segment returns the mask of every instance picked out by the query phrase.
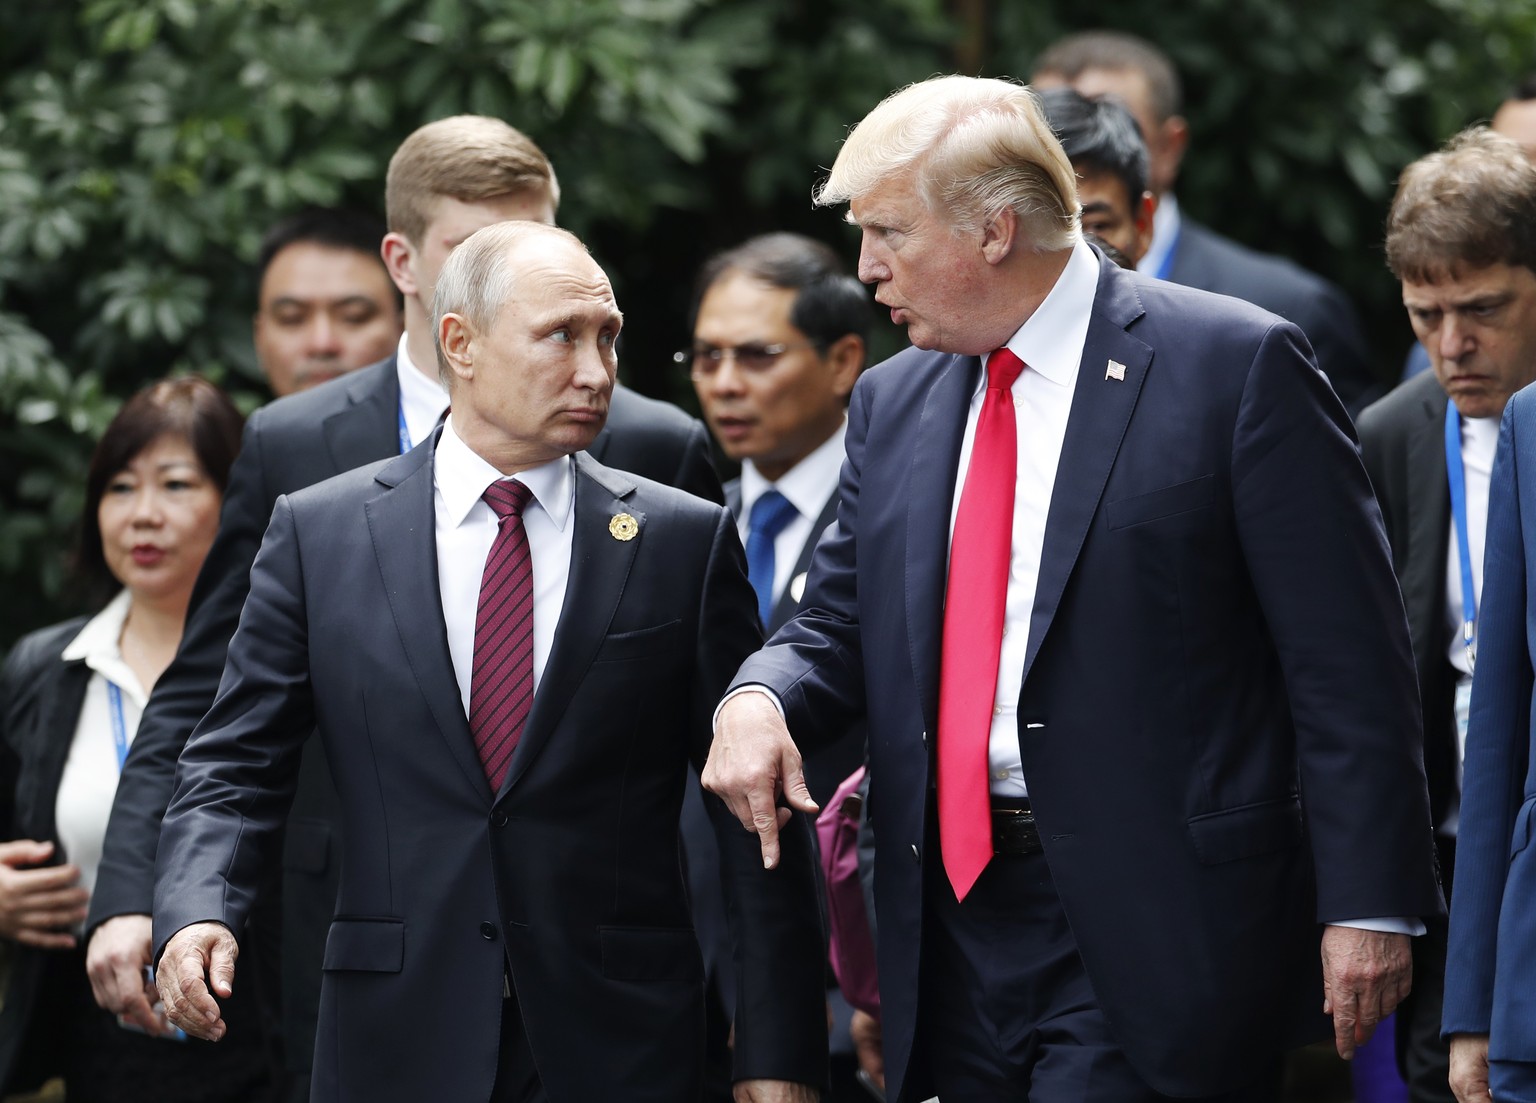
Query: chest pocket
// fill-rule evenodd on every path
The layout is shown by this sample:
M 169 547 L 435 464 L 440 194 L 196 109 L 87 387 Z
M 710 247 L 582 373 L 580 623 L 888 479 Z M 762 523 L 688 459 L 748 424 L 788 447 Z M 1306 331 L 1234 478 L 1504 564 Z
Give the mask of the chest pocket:
M 681 635 L 682 620 L 676 620 L 662 625 L 609 635 L 604 640 L 594 658 L 594 662 L 616 662 L 647 658 L 657 658 L 670 654 L 676 646 Z
M 1105 505 L 1106 523 L 1111 530 L 1118 530 L 1209 507 L 1215 499 L 1215 475 L 1205 475 L 1195 479 L 1175 484 L 1145 493 L 1109 502 Z

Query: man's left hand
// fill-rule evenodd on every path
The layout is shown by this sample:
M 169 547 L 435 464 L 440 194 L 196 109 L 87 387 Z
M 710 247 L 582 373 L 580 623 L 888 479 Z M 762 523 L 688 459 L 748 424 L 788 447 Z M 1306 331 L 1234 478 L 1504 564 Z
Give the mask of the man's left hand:
M 760 1079 L 735 1082 L 733 1090 L 734 1103 L 818 1103 L 820 1098 L 818 1090 L 805 1084 L 785 1081 Z
M 1356 1049 L 1370 1038 L 1378 1023 L 1390 1015 L 1410 990 L 1412 976 L 1411 943 L 1408 935 L 1329 925 L 1324 928 L 1321 951 L 1325 989 L 1324 1012 L 1333 1016 L 1337 1052 L 1346 1060 L 1353 1058 Z

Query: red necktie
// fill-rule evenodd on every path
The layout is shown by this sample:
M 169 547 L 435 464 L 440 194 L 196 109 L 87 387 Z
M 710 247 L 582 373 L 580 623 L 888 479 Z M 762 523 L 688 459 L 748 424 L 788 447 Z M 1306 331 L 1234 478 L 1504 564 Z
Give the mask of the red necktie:
M 521 515 L 533 495 L 528 487 L 514 479 L 493 482 L 481 496 L 499 517 L 498 531 L 485 563 L 477 611 L 472 665 L 469 725 L 492 792 L 498 791 L 530 710 L 533 696 L 533 619 L 534 607 L 531 554 Z
M 940 839 L 945 868 L 958 899 L 963 900 L 993 855 L 988 770 L 988 748 L 996 687 L 1008 582 L 1017 462 L 1016 418 L 1010 389 L 1025 367 L 1009 349 L 1001 348 L 989 355 L 985 391 L 951 542 L 942 642 L 939 703 L 937 784 Z

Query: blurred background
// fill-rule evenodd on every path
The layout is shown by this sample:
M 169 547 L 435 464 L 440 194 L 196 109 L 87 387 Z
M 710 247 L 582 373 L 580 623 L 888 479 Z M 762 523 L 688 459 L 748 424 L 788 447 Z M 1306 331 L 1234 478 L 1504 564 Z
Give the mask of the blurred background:
M 893 88 L 942 71 L 1022 77 L 1041 48 L 1065 32 L 1099 26 L 1135 32 L 1162 46 L 1181 68 L 1193 150 L 1179 178 L 1180 203 L 1194 217 L 1251 246 L 1286 255 L 1343 285 L 1365 317 L 1382 381 L 1395 378 L 1412 337 L 1381 255 L 1381 227 L 1399 168 L 1490 111 L 1536 59 L 1536 0 L 1097 0 L 459 0 L 53 0 L 0 6 L 0 629 L 0 646 L 77 608 L 66 569 L 90 445 L 123 398 L 143 382 L 175 370 L 201 371 L 233 392 L 247 411 L 266 398 L 250 347 L 257 240 L 274 218 L 309 204 L 349 204 L 380 213 L 387 156 L 420 123 L 465 111 L 505 117 L 550 153 L 564 189 L 560 222 L 587 240 L 612 277 L 626 321 L 620 373 L 636 389 L 692 407 L 691 387 L 669 354 L 687 342 L 686 310 L 692 272 L 708 253 L 761 231 L 792 228 L 826 240 L 852 262 L 858 241 L 836 213 L 811 209 L 809 194 L 849 126 Z M 882 321 L 875 358 L 901 347 L 901 337 Z

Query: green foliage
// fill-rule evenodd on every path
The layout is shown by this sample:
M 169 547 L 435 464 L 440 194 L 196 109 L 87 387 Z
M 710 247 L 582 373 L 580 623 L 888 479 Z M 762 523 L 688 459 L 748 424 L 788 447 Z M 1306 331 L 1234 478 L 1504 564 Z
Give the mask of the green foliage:
M 852 260 L 857 242 L 833 213 L 812 211 L 808 194 L 849 126 L 890 90 L 979 56 L 985 71 L 1025 76 L 1033 54 L 1059 33 L 1095 22 L 1141 32 L 1169 49 L 1185 72 L 1195 144 L 1179 191 L 1188 208 L 1242 240 L 1287 254 L 1341 281 L 1373 315 L 1386 367 L 1408 341 L 1377 246 L 1386 202 L 1399 167 L 1499 101 L 1504 85 L 1536 57 L 1536 0 L 1299 1 L 1201 0 L 1152 7 L 1130 0 L 982 4 L 973 0 L 170 0 L 61 0 L 8 6 L 0 46 L 0 601 L 0 645 L 68 610 L 67 549 L 91 442 L 127 393 L 170 372 L 201 371 L 230 388 L 247 409 L 263 398 L 249 339 L 257 242 L 271 221 L 309 202 L 379 208 L 386 160 L 400 140 L 423 121 L 465 111 L 501 116 L 525 130 L 551 154 L 565 188 L 560 221 L 589 241 L 612 275 L 626 315 L 625 376 L 641 389 L 689 402 L 686 381 L 671 373 L 667 352 L 682 343 L 691 274 L 706 253 L 766 229 L 794 228 L 832 241 Z M 875 348 L 891 352 L 900 336 L 884 326 Z

